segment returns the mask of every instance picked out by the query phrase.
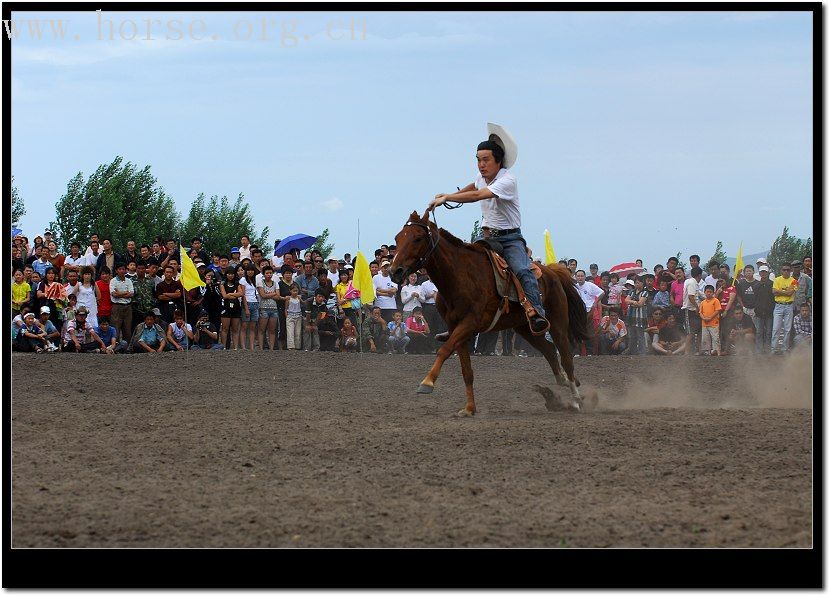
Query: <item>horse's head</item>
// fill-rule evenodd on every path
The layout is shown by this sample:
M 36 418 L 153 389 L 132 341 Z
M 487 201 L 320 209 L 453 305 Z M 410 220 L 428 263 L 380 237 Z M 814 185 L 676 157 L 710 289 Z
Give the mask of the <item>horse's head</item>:
M 436 247 L 438 242 L 438 230 L 431 226 L 428 210 L 420 218 L 414 210 L 401 230 L 395 237 L 395 243 L 397 248 L 395 256 L 391 264 L 391 276 L 393 281 L 400 285 L 410 273 L 415 272 L 424 267 L 426 259 Z

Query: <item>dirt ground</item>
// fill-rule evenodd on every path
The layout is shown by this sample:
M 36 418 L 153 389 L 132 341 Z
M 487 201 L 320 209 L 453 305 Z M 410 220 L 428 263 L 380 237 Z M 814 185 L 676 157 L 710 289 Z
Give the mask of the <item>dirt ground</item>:
M 577 376 L 599 394 L 599 407 L 590 413 L 548 412 L 533 383 L 553 384 L 553 377 L 542 358 L 474 357 L 478 415 L 463 419 L 452 416 L 465 403 L 458 359 L 449 360 L 431 396 L 414 393 L 432 360 L 429 356 L 264 352 L 234 352 L 120 356 L 88 355 L 13 355 L 12 547 L 810 547 L 812 543 L 812 364 L 809 357 L 590 357 L 576 360 Z

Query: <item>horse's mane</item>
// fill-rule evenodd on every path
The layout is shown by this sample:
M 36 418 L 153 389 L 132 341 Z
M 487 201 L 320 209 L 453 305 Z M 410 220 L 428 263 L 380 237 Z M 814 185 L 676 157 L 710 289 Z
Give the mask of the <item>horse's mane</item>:
M 443 228 L 439 228 L 441 239 L 446 241 L 452 245 L 459 248 L 473 248 L 473 245 L 458 238 L 445 229 Z

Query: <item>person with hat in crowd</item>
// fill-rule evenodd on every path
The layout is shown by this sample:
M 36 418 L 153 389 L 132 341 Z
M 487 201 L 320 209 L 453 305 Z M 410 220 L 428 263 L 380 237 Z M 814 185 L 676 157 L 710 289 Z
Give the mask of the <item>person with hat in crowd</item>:
M 106 346 L 97 334 L 92 326 L 88 323 L 87 318 L 89 311 L 85 306 L 81 305 L 76 310 L 74 320 L 68 322 L 65 329 L 64 338 L 63 351 L 80 353 L 99 352 L 106 349 Z
M 381 308 L 382 319 L 391 322 L 397 309 L 396 297 L 398 289 L 398 285 L 392 281 L 390 274 L 390 269 L 391 263 L 388 259 L 381 262 L 381 269 L 379 273 L 373 277 L 373 284 L 376 296 L 374 305 Z
M 233 267 L 235 270 L 241 262 L 241 258 L 240 251 L 239 247 L 232 247 L 230 252 L 231 256 L 228 266 Z
M 161 316 L 159 308 L 153 308 L 150 312 L 146 313 L 144 321 L 137 326 L 130 342 L 130 346 L 133 352 L 138 353 L 162 353 L 166 347 L 167 343 L 164 330 L 157 320 Z
M 760 273 L 760 266 L 766 266 L 768 270 L 769 274 L 769 279 L 774 281 L 775 277 L 774 273 L 771 269 L 768 264 L 767 259 L 763 257 L 759 257 L 756 261 L 756 267 L 757 271 L 754 275 L 755 281 L 760 281 L 761 278 Z
M 47 330 L 40 326 L 33 312 L 27 312 L 22 316 L 23 324 L 18 328 L 15 342 L 13 346 L 15 350 L 25 352 L 35 352 L 40 353 L 46 351 L 55 351 L 55 346 L 49 341 Z M 42 307 L 47 309 L 45 320 L 48 322 L 48 307 Z
M 49 306 L 44 306 L 39 309 L 39 316 L 34 322 L 41 332 L 45 334 L 47 342 L 43 347 L 48 351 L 52 352 L 59 350 L 60 340 L 60 329 L 53 323 L 51 315 L 52 313 Z
M 759 267 L 760 280 L 757 281 L 754 287 L 755 302 L 755 306 L 754 310 L 755 316 L 754 322 L 756 326 L 756 351 L 759 353 L 765 353 L 770 349 L 772 337 L 773 316 L 775 305 L 775 297 L 773 294 L 773 280 L 770 279 L 770 270 L 768 266 L 764 264 Z
M 525 241 L 521 232 L 521 217 L 516 177 L 508 170 L 516 161 L 517 147 L 511 136 L 503 128 L 488 124 L 489 138 L 478 145 L 476 156 L 479 174 L 476 180 L 454 193 L 440 193 L 429 203 L 429 211 L 449 201 L 464 203 L 480 202 L 483 216 L 482 229 L 485 235 L 498 241 L 503 247 L 504 257 L 520 281 L 527 297 L 535 312 L 530 318 L 530 329 L 535 334 L 543 334 L 549 327 L 541 301 L 538 283 L 531 269 Z

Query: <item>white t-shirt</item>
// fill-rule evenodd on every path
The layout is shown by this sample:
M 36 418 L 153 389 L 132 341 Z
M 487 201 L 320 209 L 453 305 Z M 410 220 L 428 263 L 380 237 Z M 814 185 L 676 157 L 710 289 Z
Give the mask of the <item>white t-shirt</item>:
M 86 265 L 86 256 L 78 254 L 80 256 L 76 259 L 69 255 L 65 257 L 64 266 L 68 265 L 82 267 Z
M 239 246 L 240 256 L 239 261 L 241 262 L 242 260 L 246 258 L 250 259 L 251 257 L 251 253 L 250 255 L 251 250 L 250 245 L 247 247 Z
M 479 175 L 475 182 L 476 189 L 488 188 L 496 197 L 479 201 L 482 210 L 483 218 L 482 226 L 497 229 L 521 228 L 521 220 L 516 178 L 506 169 L 502 167 L 491 184 L 487 184 L 483 176 Z
M 103 252 L 100 248 L 98 254 L 93 254 L 91 248 L 88 248 L 85 257 L 85 263 L 82 265 L 96 267 L 98 258 Z
M 330 270 L 327 270 L 327 274 L 328 278 L 332 283 L 332 287 L 336 287 L 336 286 L 339 282 L 339 271 L 336 271 L 332 273 Z
M 274 255 L 271 259 L 271 263 L 274 269 L 277 270 L 283 266 L 284 260 L 282 256 L 280 256 Z
M 256 290 L 256 286 L 250 284 L 247 280 L 243 278 L 240 283 L 245 289 L 245 298 L 248 303 L 253 303 L 258 302 L 258 294 Z
M 384 277 L 382 273 L 378 273 L 373 278 L 373 285 L 376 291 L 379 289 L 386 290 L 393 288 L 397 291 L 398 285 L 391 281 L 391 277 Z M 376 293 L 374 305 L 382 309 L 396 309 L 397 307 L 395 296 L 384 296 Z
M 420 285 L 410 285 L 406 284 L 401 290 L 401 299 L 403 303 L 403 311 L 408 313 L 412 311 L 415 307 L 422 306 L 422 301 L 417 297 L 411 296 L 416 293 L 422 298 L 422 289 Z
M 684 281 L 683 296 L 683 309 L 697 311 L 700 302 L 699 299 L 699 284 L 693 277 Z M 696 306 L 693 307 L 689 299 L 690 296 L 694 296 L 696 301 Z
M 582 285 L 574 284 L 584 303 L 585 304 L 586 312 L 590 311 L 593 307 L 596 301 L 604 294 L 604 290 L 592 282 L 586 280 Z
M 184 341 L 185 336 L 185 332 L 184 328 L 179 328 L 174 321 L 173 323 L 169 323 L 168 327 L 172 332 L 172 334 L 176 342 L 180 342 Z M 192 333 L 192 328 L 190 324 L 186 323 L 185 324 L 186 329 Z
M 704 280 L 701 286 L 701 289 L 705 288 L 706 285 L 712 285 L 713 289 L 717 287 L 717 284 L 718 278 L 716 278 L 711 275 L 708 275 Z
M 425 304 L 435 304 L 435 298 L 438 292 L 437 288 L 430 278 L 421 284 L 422 298 L 423 298 L 422 302 Z

